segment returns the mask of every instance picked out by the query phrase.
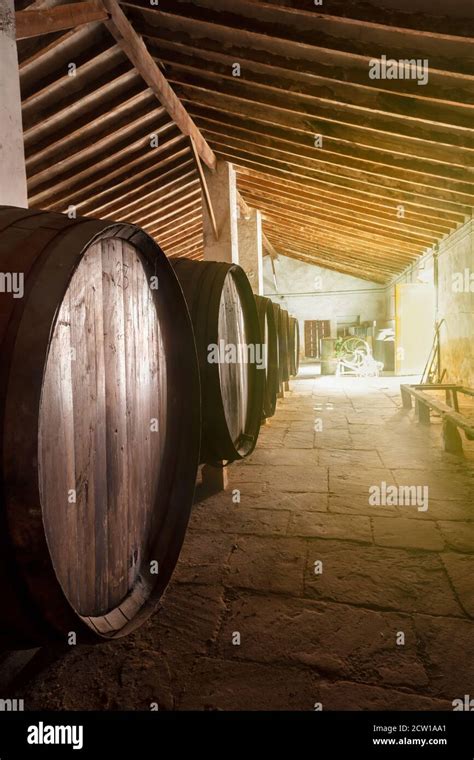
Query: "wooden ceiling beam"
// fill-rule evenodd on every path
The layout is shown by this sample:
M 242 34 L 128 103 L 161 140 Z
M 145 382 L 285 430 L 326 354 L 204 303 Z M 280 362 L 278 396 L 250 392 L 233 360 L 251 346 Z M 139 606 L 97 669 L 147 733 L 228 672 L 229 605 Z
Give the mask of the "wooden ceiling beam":
M 318 230 L 302 226 L 298 227 L 289 217 L 279 213 L 264 214 L 264 221 L 280 239 L 296 244 L 322 247 L 330 246 L 342 256 L 359 259 L 368 262 L 372 261 L 399 269 L 403 268 L 418 257 L 424 251 L 401 251 L 394 246 L 378 245 L 372 242 L 364 242 L 338 231 L 329 231 L 323 228 Z
M 195 21 L 180 19 L 178 25 L 168 18 L 164 26 L 153 26 L 145 20 L 142 14 L 135 13 L 132 17 L 136 30 L 144 36 L 151 49 L 155 49 L 159 58 L 161 49 L 172 49 L 200 57 L 201 67 L 212 65 L 213 61 L 225 62 L 229 56 L 233 62 L 240 62 L 246 72 L 248 65 L 261 64 L 271 67 L 274 74 L 281 72 L 283 77 L 292 77 L 305 81 L 338 88 L 345 85 L 361 95 L 365 92 L 378 97 L 385 96 L 389 99 L 406 96 L 412 101 L 444 102 L 463 104 L 473 103 L 472 80 L 470 76 L 436 70 L 431 66 L 428 82 L 422 88 L 413 86 L 413 81 L 401 79 L 393 80 L 372 79 L 368 76 L 371 59 L 370 55 L 351 55 L 343 52 L 297 43 L 253 32 L 240 32 L 237 37 L 233 29 L 215 23 L 210 36 L 205 26 Z
M 376 270 L 374 272 L 366 269 L 359 269 L 350 265 L 347 266 L 337 263 L 337 260 L 332 261 L 319 256 L 318 253 L 306 254 L 299 251 L 298 252 L 291 249 L 284 249 L 283 254 L 289 258 L 308 263 L 326 269 L 367 281 L 376 283 L 382 285 L 386 285 L 394 275 L 386 274 Z
M 358 24 L 344 18 L 336 18 L 330 15 L 330 6 L 319 8 L 312 6 L 310 12 L 303 16 L 289 12 L 270 3 L 253 3 L 240 0 L 216 8 L 216 0 L 194 0 L 190 3 L 179 0 L 159 0 L 159 6 L 156 10 L 150 8 L 148 0 L 125 0 L 124 5 L 139 8 L 149 24 L 162 24 L 169 26 L 184 18 L 205 28 L 207 36 L 212 37 L 216 23 L 231 28 L 235 39 L 247 32 L 277 37 L 285 41 L 341 51 L 347 54 L 366 56 L 369 48 L 373 57 L 378 58 L 389 51 L 391 57 L 398 59 L 430 57 L 431 68 L 470 74 L 469 57 L 473 42 L 469 38 L 438 34 L 434 35 L 414 33 L 409 30 L 385 25 Z M 445 6 L 443 16 L 448 18 L 448 10 Z
M 53 160 L 58 156 L 63 156 L 72 152 L 71 148 L 74 147 L 77 151 L 106 136 L 116 129 L 126 125 L 127 120 L 133 119 L 136 114 L 142 112 L 146 106 L 156 106 L 152 95 L 146 90 L 136 92 L 129 97 L 122 95 L 110 103 L 102 104 L 97 110 L 97 115 L 94 119 L 90 113 L 71 128 L 70 124 L 63 128 L 49 131 L 40 143 L 30 144 L 25 148 L 27 171 L 32 172 L 37 164 L 47 159 Z M 161 108 L 161 112 L 165 115 L 165 109 Z
M 444 0 L 413 0 L 409 2 L 405 0 L 366 0 L 362 3 L 358 0 L 331 0 L 330 11 L 331 16 L 343 17 L 345 21 L 351 19 L 363 22 L 363 28 L 367 25 L 373 26 L 380 25 L 399 28 L 404 31 L 410 30 L 427 33 L 436 38 L 436 35 L 446 36 L 446 34 L 469 37 L 469 24 L 473 19 L 473 12 L 471 0 L 457 0 L 453 6 L 449 8 L 449 14 Z M 292 13 L 301 15 L 304 19 L 318 9 L 316 8 L 309 10 L 307 0 L 265 0 L 248 0 L 259 5 L 265 4 L 273 9 L 278 6 Z
M 46 9 L 18 11 L 15 13 L 16 39 L 21 40 L 49 34 L 55 32 L 73 28 L 96 21 L 105 21 L 108 17 L 107 12 L 103 9 L 100 0 L 89 0 L 85 2 L 77 2 L 67 5 L 59 5 L 53 8 Z
M 134 219 L 136 224 L 140 224 L 152 216 L 155 217 L 169 208 L 178 207 L 181 202 L 196 194 L 196 190 L 198 186 L 198 179 L 194 176 L 192 180 L 186 183 L 181 183 L 175 188 L 171 190 L 168 189 L 162 192 L 158 191 L 151 195 L 147 203 L 136 203 L 130 204 L 120 212 L 110 211 L 101 214 L 101 218 L 114 218 L 122 220 Z
M 357 240 L 338 231 L 329 232 L 328 229 L 323 229 L 310 231 L 304 227 L 298 228 L 291 224 L 291 219 L 280 214 L 264 214 L 264 220 L 274 231 L 281 241 L 285 240 L 294 244 L 313 246 L 331 246 L 334 250 L 338 250 L 340 257 L 344 255 L 348 258 L 355 258 L 367 262 L 375 261 L 379 264 L 385 262 L 385 264 L 401 271 L 427 249 L 421 249 L 417 251 L 401 251 L 395 246 L 391 247 Z
M 292 258 L 305 261 L 324 268 L 350 275 L 363 279 L 383 283 L 394 276 L 396 272 L 382 269 L 372 266 L 365 262 L 357 263 L 340 257 L 340 251 L 322 250 L 315 247 L 309 250 L 303 246 L 299 248 L 296 240 L 293 244 L 289 244 L 271 234 L 271 240 L 279 245 L 282 255 Z
M 275 93 L 281 90 L 293 98 L 309 105 L 313 104 L 323 116 L 334 114 L 335 121 L 340 121 L 351 116 L 365 120 L 374 112 L 379 120 L 388 118 L 393 120 L 396 132 L 403 133 L 401 124 L 411 125 L 415 129 L 428 128 L 432 131 L 439 128 L 459 130 L 472 128 L 474 108 L 474 91 L 470 91 L 470 102 L 453 102 L 429 99 L 426 93 L 421 99 L 420 88 L 416 91 L 420 98 L 379 91 L 369 87 L 362 87 L 346 81 L 321 80 L 307 73 L 275 67 L 267 63 L 253 61 L 250 56 L 240 60 L 242 80 L 256 88 L 270 89 Z M 164 41 L 150 50 L 163 63 L 188 71 L 205 71 L 207 76 L 232 80 L 232 66 L 236 59 L 226 53 L 214 53 L 203 60 L 200 51 Z
M 411 234 L 437 238 L 441 235 L 450 231 L 451 227 L 447 224 L 434 226 L 406 219 L 399 219 L 394 212 L 381 214 L 376 214 L 362 206 L 350 208 L 345 204 L 329 201 L 324 197 L 306 200 L 294 193 L 288 189 L 282 188 L 283 192 L 263 186 L 257 182 L 248 182 L 246 177 L 239 174 L 238 185 L 245 197 L 256 197 L 272 202 L 285 203 L 287 207 L 293 208 L 311 213 L 320 211 L 342 221 L 347 220 L 353 220 L 355 213 L 360 221 L 382 230 L 392 230 L 410 235 Z
M 257 156 L 253 153 L 235 148 L 231 148 L 215 143 L 216 153 L 228 161 L 255 169 L 262 173 L 275 173 L 282 177 L 295 178 L 301 184 L 306 184 L 314 189 L 321 187 L 343 196 L 350 195 L 366 196 L 367 201 L 381 199 L 386 202 L 392 202 L 395 211 L 400 204 L 405 208 L 409 207 L 422 211 L 427 208 L 436 214 L 436 210 L 452 212 L 459 215 L 461 219 L 471 217 L 471 207 L 439 200 L 434 200 L 425 196 L 405 193 L 387 189 L 377 192 L 368 184 L 337 177 L 320 177 L 303 167 L 296 168 L 294 164 L 277 160 L 264 156 Z
M 181 229 L 185 228 L 196 223 L 198 219 L 202 219 L 202 205 L 201 208 L 192 209 L 184 214 L 180 215 L 178 218 L 163 224 L 158 224 L 155 228 L 160 231 L 160 235 L 168 235 L 176 232 Z
M 171 234 L 167 237 L 160 236 L 161 244 L 164 246 L 169 246 L 174 245 L 180 242 L 183 238 L 183 234 L 189 235 L 191 237 L 197 237 L 200 235 L 202 238 L 202 218 L 201 218 L 187 228 L 185 233 L 179 231 Z
M 110 14 L 110 21 L 106 22 L 107 28 L 123 51 L 127 56 L 183 134 L 193 138 L 199 155 L 208 167 L 214 171 L 216 164 L 216 157 L 187 112 L 183 105 L 154 61 L 141 37 L 137 34 L 121 9 L 116 0 L 101 0 L 104 7 Z
M 93 171 L 100 167 L 111 153 L 134 151 L 135 146 L 147 140 L 151 151 L 150 142 L 151 134 L 161 143 L 177 135 L 176 127 L 167 114 L 155 101 L 152 105 L 147 105 L 132 116 L 128 115 L 122 120 L 118 120 L 117 125 L 110 126 L 94 139 L 80 140 L 77 145 L 73 142 L 59 150 L 56 161 L 46 158 L 36 161 L 30 159 L 27 165 L 29 187 L 33 190 L 39 187 L 46 181 L 51 184 L 61 180 L 65 176 L 81 176 L 82 172 Z
M 333 156 L 322 148 L 308 147 L 295 149 L 292 144 L 257 133 L 251 134 L 241 132 L 229 126 L 223 127 L 213 124 L 208 125 L 203 120 L 199 120 L 203 132 L 211 142 L 222 141 L 226 144 L 254 149 L 256 156 L 261 150 L 266 155 L 276 158 L 280 156 L 285 160 L 295 161 L 301 166 L 324 172 L 329 175 L 344 176 L 360 179 L 376 186 L 386 186 L 410 192 L 424 193 L 434 197 L 440 193 L 439 184 L 430 176 L 416 174 L 408 175 L 398 170 L 358 161 L 349 157 Z M 444 180 L 441 195 L 447 192 L 450 196 L 447 200 L 454 200 L 458 194 L 461 202 L 468 203 L 474 195 L 474 170 L 465 168 L 465 181 Z
M 123 53 L 117 45 L 112 45 L 109 39 L 103 38 L 91 46 L 81 48 L 76 54 L 71 62 L 74 66 L 73 74 L 69 76 L 68 61 L 61 61 L 54 70 L 41 78 L 30 81 L 29 86 L 23 85 L 22 94 L 22 109 L 25 119 L 37 111 L 46 112 L 68 98 L 77 98 L 79 93 L 82 97 L 92 88 L 97 88 L 97 84 L 103 81 L 113 81 L 114 77 L 132 69 L 130 62 L 124 58 Z
M 222 132 L 224 130 L 231 135 L 260 141 L 269 145 L 279 145 L 294 153 L 316 158 L 320 156 L 323 160 L 336 165 L 349 165 L 400 179 L 407 178 L 424 184 L 457 182 L 465 183 L 470 181 L 474 183 L 474 169 L 400 155 L 395 156 L 362 146 L 324 136 L 322 148 L 315 148 L 315 135 L 309 135 L 279 127 L 268 122 L 264 123 L 227 110 L 225 114 L 216 110 L 197 105 L 189 108 L 197 123 L 203 127 Z
M 206 69 L 199 69 L 195 66 L 176 63 L 170 60 L 171 56 L 162 55 L 161 59 L 165 64 L 169 81 L 181 85 L 202 85 L 216 92 L 228 94 L 271 105 L 312 118 L 317 118 L 325 122 L 335 122 L 348 127 L 356 128 L 361 125 L 372 132 L 391 135 L 398 138 L 419 139 L 430 144 L 449 145 L 474 151 L 474 130 L 468 126 L 461 127 L 419 119 L 413 119 L 393 113 L 376 111 L 369 108 L 360 108 L 344 103 L 317 98 L 293 91 L 288 92 L 278 79 L 270 83 L 248 78 L 232 76 L 232 69 L 225 75 Z
M 315 187 L 322 185 L 336 191 L 342 190 L 357 191 L 367 195 L 369 199 L 383 196 L 385 200 L 391 200 L 395 208 L 399 205 L 405 206 L 409 204 L 418 208 L 427 208 L 451 211 L 470 217 L 472 208 L 472 198 L 468 196 L 461 196 L 465 203 L 460 200 L 458 194 L 440 192 L 436 195 L 444 197 L 433 197 L 434 193 L 425 196 L 422 192 L 413 192 L 399 189 L 397 185 L 389 187 L 389 183 L 373 182 L 335 174 L 331 174 L 307 168 L 303 158 L 299 166 L 297 161 L 283 159 L 261 149 L 257 153 L 250 148 L 244 149 L 231 144 L 231 138 L 213 140 L 213 146 L 216 153 L 237 164 L 244 162 L 264 173 L 270 169 L 298 178 L 298 181 L 306 180 Z
M 168 212 L 176 212 L 180 213 L 182 209 L 188 208 L 193 204 L 201 200 L 199 183 L 196 181 L 193 187 L 185 192 L 181 191 L 172 198 L 167 197 L 162 201 L 161 205 L 154 208 L 147 213 L 143 213 L 145 210 L 135 210 L 129 218 L 133 217 L 134 223 L 139 226 L 143 226 L 151 222 L 155 222 L 162 218 L 166 219 L 169 215 Z M 127 220 L 127 216 L 124 216 L 125 220 Z
M 196 177 L 192 161 L 175 161 L 171 168 L 164 172 L 158 173 L 147 181 L 139 180 L 133 185 L 129 185 L 125 191 L 108 195 L 107 202 L 101 201 L 97 204 L 85 202 L 83 206 L 83 213 L 90 213 L 96 216 L 105 215 L 112 216 L 116 214 L 118 219 L 120 214 L 125 213 L 151 198 L 157 193 L 164 195 L 172 190 L 178 183 L 187 182 Z
M 318 203 L 320 198 L 330 204 L 338 207 L 351 209 L 358 213 L 364 210 L 368 213 L 372 213 L 382 218 L 390 219 L 396 216 L 397 206 L 392 201 L 388 202 L 383 198 L 367 199 L 362 192 L 347 193 L 322 187 L 313 187 L 309 184 L 282 176 L 276 172 L 272 173 L 266 173 L 254 168 L 238 164 L 236 168 L 239 180 L 264 188 L 268 187 L 284 196 L 288 192 L 290 197 L 294 195 Z M 405 219 L 416 223 L 425 223 L 429 229 L 437 222 L 449 230 L 454 226 L 464 220 L 464 214 L 435 210 L 425 209 L 421 210 L 411 206 L 405 206 Z
M 219 94 L 209 85 L 209 81 L 203 78 L 196 84 L 196 74 L 194 83 L 190 82 L 189 75 L 186 82 L 175 77 L 174 82 L 182 100 L 191 108 L 195 104 L 204 105 L 215 109 L 225 114 L 226 110 L 293 130 L 303 133 L 310 139 L 318 135 L 329 137 L 395 155 L 410 156 L 464 167 L 471 164 L 472 151 L 462 147 L 427 141 L 413 136 L 401 136 L 369 129 L 360 124 L 343 124 L 327 119 L 322 119 L 316 111 L 304 112 L 292 110 L 289 104 L 269 102 L 266 97 L 261 101 L 249 90 L 245 91 L 234 88 L 234 93 L 229 93 L 227 85 L 219 89 Z
M 39 206 L 47 210 L 56 210 L 67 208 L 68 204 L 78 205 L 85 200 L 104 196 L 117 184 L 133 180 L 138 172 L 142 172 L 142 176 L 159 171 L 161 166 L 175 160 L 181 148 L 185 153 L 189 151 L 188 147 L 182 148 L 182 144 L 185 140 L 184 136 L 180 134 L 150 152 L 149 141 L 144 140 L 135 145 L 135 153 L 134 157 L 124 156 L 120 153 L 109 156 L 106 166 L 100 172 L 97 166 L 88 168 L 78 181 L 77 175 L 65 178 L 49 187 L 46 182 L 44 187 L 31 195 L 30 200 L 31 205 Z
M 289 204 L 286 198 L 266 197 L 257 190 L 245 192 L 246 197 L 254 206 L 264 208 L 287 209 L 299 219 L 317 222 L 329 222 L 334 221 L 335 225 L 347 227 L 348 231 L 355 229 L 382 235 L 389 240 L 398 241 L 412 241 L 419 245 L 429 245 L 437 240 L 437 236 L 417 233 L 413 231 L 400 231 L 398 227 L 382 226 L 378 226 L 349 214 L 335 213 L 331 210 L 324 209 L 320 207 L 305 207 Z
M 321 255 L 325 255 L 337 262 L 350 264 L 362 268 L 366 267 L 370 270 L 379 271 L 386 273 L 400 271 L 400 266 L 405 267 L 418 258 L 417 256 L 405 257 L 403 262 L 390 260 L 374 253 L 370 256 L 361 252 L 346 250 L 341 242 L 330 240 L 319 241 L 307 238 L 294 238 L 285 226 L 266 227 L 270 239 L 279 241 L 280 247 L 289 247 L 295 250 L 299 249 L 308 253 L 317 251 Z

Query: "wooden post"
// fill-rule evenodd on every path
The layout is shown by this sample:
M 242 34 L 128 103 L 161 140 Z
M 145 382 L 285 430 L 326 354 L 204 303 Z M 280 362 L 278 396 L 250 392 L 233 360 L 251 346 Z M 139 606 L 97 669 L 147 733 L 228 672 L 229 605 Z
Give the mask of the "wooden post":
M 430 409 L 428 405 L 417 399 L 416 402 L 416 410 L 417 416 L 419 423 L 427 425 L 431 424 L 430 423 Z
M 202 469 L 202 481 L 204 489 L 207 493 L 216 493 L 227 489 L 228 485 L 228 472 L 227 467 L 215 467 L 211 465 L 204 465 Z
M 16 39 L 14 0 L 0 0 L 0 204 L 22 207 L 27 208 L 28 204 L 22 121 L 20 85 Z
M 451 453 L 459 455 L 463 455 L 463 446 L 461 437 L 456 425 L 448 418 L 443 418 L 442 429 L 443 438 L 445 451 Z
M 404 408 L 407 409 L 411 409 L 412 407 L 412 398 L 410 393 L 402 386 L 401 385 L 401 389 L 402 403 Z

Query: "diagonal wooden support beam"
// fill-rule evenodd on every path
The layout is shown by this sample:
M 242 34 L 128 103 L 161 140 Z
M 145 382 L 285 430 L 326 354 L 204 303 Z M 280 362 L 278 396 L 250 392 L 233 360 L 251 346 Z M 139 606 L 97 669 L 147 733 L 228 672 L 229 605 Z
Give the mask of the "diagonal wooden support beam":
M 216 242 L 219 238 L 219 236 L 215 214 L 210 195 L 200 158 L 195 142 L 191 135 L 190 141 L 196 167 L 203 195 L 211 222 Z
M 211 170 L 215 169 L 217 160 L 215 155 L 197 127 L 172 89 L 150 54 L 143 40 L 135 31 L 118 4 L 117 0 L 101 0 L 103 8 L 110 14 L 110 20 L 105 25 L 144 80 L 161 103 L 182 133 L 193 138 L 198 155 Z
M 22 40 L 76 27 L 96 21 L 102 21 L 108 19 L 108 14 L 101 4 L 99 0 L 90 0 L 86 2 L 79 2 L 68 5 L 61 5 L 51 8 L 38 9 L 19 11 L 15 13 L 16 27 L 16 40 Z

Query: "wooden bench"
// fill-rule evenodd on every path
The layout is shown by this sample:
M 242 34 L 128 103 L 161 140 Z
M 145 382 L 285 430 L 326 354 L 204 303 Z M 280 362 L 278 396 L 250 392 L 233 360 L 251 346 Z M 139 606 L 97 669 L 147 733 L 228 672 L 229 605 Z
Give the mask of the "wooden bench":
M 474 440 L 474 423 L 459 411 L 459 404 L 458 393 L 474 397 L 474 389 L 459 385 L 451 384 L 425 384 L 421 385 L 400 385 L 403 407 L 407 409 L 412 409 L 412 399 L 415 399 L 415 407 L 418 420 L 421 424 L 430 424 L 430 414 L 433 409 L 441 416 L 443 429 L 443 438 L 445 450 L 450 453 L 462 454 L 463 450 L 462 440 L 458 429 L 463 430 L 468 440 Z M 445 392 L 446 404 L 438 399 L 430 396 L 429 391 L 440 390 Z

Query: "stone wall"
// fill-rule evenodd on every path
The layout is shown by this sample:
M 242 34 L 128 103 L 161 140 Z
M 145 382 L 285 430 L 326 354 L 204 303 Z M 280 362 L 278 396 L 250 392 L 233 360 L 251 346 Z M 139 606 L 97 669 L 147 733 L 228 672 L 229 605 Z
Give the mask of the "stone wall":
M 461 383 L 474 388 L 474 223 L 472 220 L 451 235 L 439 246 L 439 286 L 438 319 L 445 318 L 445 323 L 440 329 L 442 366 L 447 368 L 446 381 Z M 460 278 L 462 290 L 459 292 Z

